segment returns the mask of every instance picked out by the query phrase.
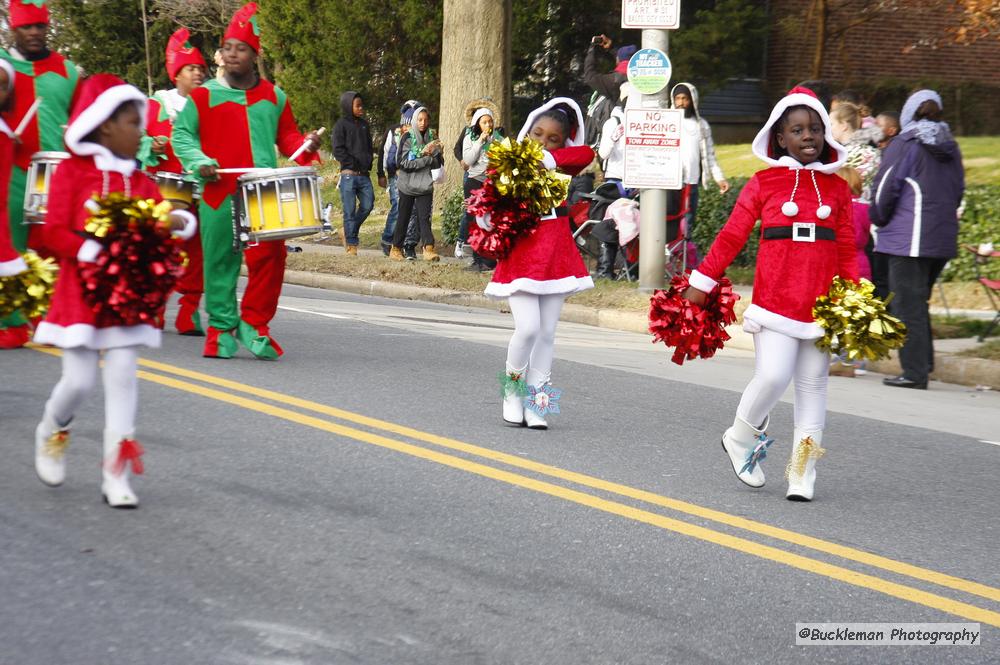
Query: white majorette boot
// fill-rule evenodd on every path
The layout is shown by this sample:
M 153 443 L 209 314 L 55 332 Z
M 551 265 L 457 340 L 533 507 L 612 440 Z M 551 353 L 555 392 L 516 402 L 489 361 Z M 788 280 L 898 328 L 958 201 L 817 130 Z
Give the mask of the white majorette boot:
M 37 476 L 44 484 L 54 487 L 61 485 L 65 481 L 66 470 L 65 453 L 70 441 L 69 423 L 61 428 L 46 411 L 43 416 L 35 431 L 35 467 Z
M 794 433 L 794 443 L 790 459 L 786 467 L 785 475 L 788 482 L 787 499 L 793 501 L 811 501 L 814 494 L 814 487 L 816 476 L 815 465 L 817 460 L 827 452 L 821 446 L 823 432 L 806 432 L 796 429 Z
M 766 431 L 769 421 L 769 415 L 759 429 L 753 427 L 737 416 L 732 426 L 725 431 L 722 440 L 722 445 L 729 457 L 734 471 L 740 480 L 749 486 L 756 488 L 764 486 L 765 482 L 765 477 L 760 463 L 765 459 L 767 450 L 774 441 L 766 437 Z
M 502 408 L 502 417 L 506 424 L 520 426 L 525 424 L 523 399 L 527 391 L 525 380 L 526 367 L 519 369 L 513 368 L 510 364 L 506 364 L 506 371 L 498 375 L 501 386 Z
M 528 381 L 527 394 L 524 398 L 524 416 L 526 425 L 531 429 L 544 430 L 549 428 L 544 416 L 549 413 L 556 414 L 560 413 L 559 401 L 561 390 L 553 388 L 549 383 L 550 375 L 547 374 L 539 377 L 535 377 Z
M 143 474 L 143 466 L 141 458 L 143 450 L 140 444 L 132 438 L 113 431 L 104 430 L 104 453 L 102 469 L 102 494 L 106 503 L 115 508 L 136 508 L 139 501 L 129 484 L 129 464 L 135 474 Z

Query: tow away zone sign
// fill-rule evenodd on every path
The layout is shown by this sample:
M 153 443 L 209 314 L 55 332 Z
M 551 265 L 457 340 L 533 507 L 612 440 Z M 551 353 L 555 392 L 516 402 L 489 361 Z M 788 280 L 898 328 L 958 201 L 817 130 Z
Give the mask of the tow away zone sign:
M 625 153 L 624 186 L 631 188 L 662 189 L 680 189 L 682 176 L 680 146 L 682 117 L 682 110 L 625 109 Z

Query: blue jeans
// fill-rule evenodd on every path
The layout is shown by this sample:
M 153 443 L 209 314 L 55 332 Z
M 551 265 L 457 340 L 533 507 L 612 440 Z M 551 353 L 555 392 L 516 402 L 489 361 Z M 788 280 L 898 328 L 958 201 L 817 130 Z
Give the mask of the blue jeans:
M 391 244 L 394 231 L 398 215 L 398 203 L 397 176 L 388 176 L 387 189 L 390 201 L 390 207 L 382 234 L 381 239 L 382 243 L 387 244 Z
M 366 175 L 340 175 L 339 189 L 344 213 L 344 234 L 347 245 L 357 246 L 359 242 L 358 234 L 362 224 L 367 218 L 374 206 L 374 190 L 370 177 Z

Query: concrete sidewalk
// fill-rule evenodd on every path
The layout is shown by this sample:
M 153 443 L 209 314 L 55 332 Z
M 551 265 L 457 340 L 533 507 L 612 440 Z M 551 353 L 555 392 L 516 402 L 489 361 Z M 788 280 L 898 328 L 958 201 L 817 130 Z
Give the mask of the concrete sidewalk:
M 496 309 L 502 309 L 502 303 L 487 298 L 482 294 L 363 279 L 314 272 L 286 271 L 286 283 L 371 296 Z M 931 380 L 1000 390 L 1000 361 L 955 355 L 960 351 L 974 347 L 977 343 L 975 339 L 935 340 L 935 369 Z M 648 334 L 648 321 L 646 313 L 594 307 L 568 303 L 563 308 L 561 320 L 611 329 Z M 743 330 L 738 322 L 727 329 L 732 338 L 726 346 L 753 351 L 753 336 Z M 291 241 L 288 245 L 301 247 L 303 252 L 316 253 L 344 253 L 343 247 L 334 244 L 313 242 L 307 239 L 299 242 Z M 870 370 L 896 376 L 901 370 L 894 353 L 891 358 L 871 364 Z M 753 287 L 737 285 L 736 290 L 741 296 L 739 312 L 750 302 Z M 973 316 L 991 316 L 988 312 L 951 310 L 952 315 Z M 468 263 L 469 259 L 441 254 L 444 263 Z M 360 249 L 359 255 L 374 257 L 381 256 L 380 250 Z M 945 313 L 932 309 L 933 314 Z

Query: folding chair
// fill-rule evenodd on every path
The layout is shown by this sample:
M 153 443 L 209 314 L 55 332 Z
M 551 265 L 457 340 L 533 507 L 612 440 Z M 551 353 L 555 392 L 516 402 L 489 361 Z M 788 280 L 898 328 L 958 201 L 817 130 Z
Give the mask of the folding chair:
M 978 338 L 981 343 L 1000 323 L 1000 279 L 990 279 L 984 275 L 984 266 L 992 259 L 1000 258 L 1000 251 L 995 251 L 991 248 L 987 251 L 981 251 L 977 246 L 965 245 L 966 249 L 975 255 L 974 262 L 977 280 L 982 285 L 995 312 L 994 318 L 984 331 Z

